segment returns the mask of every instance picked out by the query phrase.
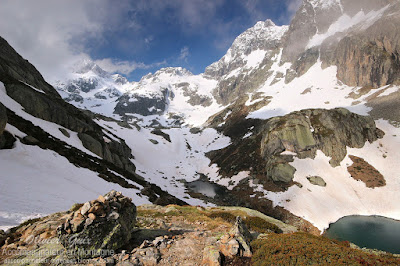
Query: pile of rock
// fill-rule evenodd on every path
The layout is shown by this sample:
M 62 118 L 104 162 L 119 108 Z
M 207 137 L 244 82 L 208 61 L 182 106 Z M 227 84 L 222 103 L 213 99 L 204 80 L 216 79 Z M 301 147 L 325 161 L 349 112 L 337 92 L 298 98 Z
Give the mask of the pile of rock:
M 171 246 L 174 240 L 166 235 L 164 236 L 157 237 L 152 241 L 145 240 L 139 247 L 132 250 L 131 254 L 131 260 L 134 264 L 138 264 L 142 263 L 144 265 L 154 265 L 159 262 L 161 258 L 161 254 Z
M 249 231 L 240 216 L 238 216 L 234 225 L 228 234 L 224 235 L 217 243 L 219 246 L 220 252 L 226 257 L 240 256 L 247 257 L 251 257 L 252 255 L 250 244 L 252 237 Z
M 128 243 L 135 231 L 136 211 L 136 207 L 130 198 L 123 196 L 120 192 L 112 191 L 89 202 L 84 203 L 80 208 L 70 214 L 65 223 L 57 229 L 59 238 L 64 247 L 70 250 L 74 251 L 74 256 L 81 258 L 87 258 L 99 256 L 105 256 L 112 255 L 113 251 Z
M 240 216 L 237 216 L 235 224 L 230 231 L 230 232 L 222 236 L 216 243 L 216 245 L 207 246 L 204 250 L 203 255 L 203 265 L 220 265 L 222 260 L 221 255 L 225 257 L 231 258 L 236 257 L 246 257 L 250 258 L 252 254 L 250 243 L 253 239 L 253 238 Z

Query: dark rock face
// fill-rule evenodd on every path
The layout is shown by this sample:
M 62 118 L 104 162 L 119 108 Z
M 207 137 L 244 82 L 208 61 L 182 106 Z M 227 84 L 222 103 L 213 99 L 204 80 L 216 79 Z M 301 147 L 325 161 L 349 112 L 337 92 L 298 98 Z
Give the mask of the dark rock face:
M 7 42 L 7 41 L 0 37 L 0 80 L 6 84 L 10 79 L 17 80 L 21 80 L 31 85 L 44 91 L 45 93 L 50 95 L 55 98 L 60 98 L 60 97 L 53 87 L 44 80 L 41 74 L 37 71 L 35 67 L 26 60 L 19 55 Z
M 283 51 L 282 60 L 294 63 L 286 76 L 286 82 L 292 81 L 294 77 L 302 76 L 320 57 L 324 67 L 335 65 L 338 69 L 337 78 L 349 86 L 371 86 L 376 88 L 386 85 L 400 82 L 400 62 L 399 57 L 400 45 L 399 30 L 397 26 L 400 22 L 400 5 L 397 1 L 385 0 L 371 0 L 365 1 L 355 0 L 342 0 L 340 6 L 337 2 L 324 7 L 323 1 L 313 7 L 312 1 L 305 0 L 296 14 L 283 40 Z M 351 17 L 362 11 L 366 14 L 383 8 L 387 5 L 391 5 L 385 10 L 385 14 L 371 25 L 353 27 L 349 32 L 340 32 L 324 40 L 321 47 L 307 49 L 308 41 L 317 33 L 322 34 L 327 31 L 331 24 L 344 14 Z
M 119 192 L 113 190 L 103 196 L 99 196 L 97 200 L 87 202 L 80 208 L 71 214 L 65 223 L 57 229 L 59 238 L 64 247 L 76 253 L 74 255 L 80 258 L 88 258 L 100 256 L 105 253 L 116 250 L 124 245 L 126 245 L 133 236 L 136 219 L 136 208 L 131 199 L 124 196 Z
M 95 78 L 85 79 L 79 78 L 81 79 L 74 80 L 73 83 L 72 83 L 67 86 L 67 91 L 69 92 L 73 92 L 82 91 L 87 93 L 88 92 L 95 89 L 96 88 L 98 84 L 98 80 Z
M 2 149 L 4 147 L 5 143 L 5 137 L 3 135 L 4 130 L 7 123 L 7 119 L 6 110 L 4 106 L 0 103 L 0 149 Z
M 125 115 L 127 113 L 132 113 L 139 114 L 145 116 L 159 114 L 163 114 L 165 111 L 169 103 L 169 98 L 174 98 L 174 94 L 168 89 L 164 89 L 162 92 L 162 97 L 147 97 L 136 95 L 133 97 L 129 95 L 124 95 L 120 97 L 114 111 L 114 113 L 121 115 Z
M 25 111 L 34 116 L 47 121 L 52 122 L 79 133 L 84 146 L 99 156 L 121 168 L 134 173 L 135 167 L 129 159 L 132 157 L 130 148 L 122 141 L 118 142 L 113 140 L 107 143 L 104 140 L 104 134 L 101 127 L 94 122 L 90 116 L 62 100 L 54 88 L 49 85 L 32 65 L 17 54 L 8 44 L 4 39 L 0 38 L 0 79 L 5 85 L 7 94 L 16 101 L 23 106 Z M 24 84 L 23 82 L 31 85 L 44 92 L 44 93 L 39 92 Z
M 296 170 L 289 164 L 295 156 L 301 159 L 315 157 L 317 150 L 321 150 L 326 156 L 331 157 L 330 163 L 333 167 L 338 166 L 345 157 L 347 153 L 346 147 L 362 148 L 366 141 L 373 142 L 385 134 L 376 127 L 374 120 L 370 117 L 360 116 L 342 108 L 332 110 L 316 109 L 303 110 L 280 117 L 275 117 L 268 120 L 256 120 L 250 121 L 246 120 L 246 124 L 242 124 L 238 120 L 229 128 L 223 129 L 224 133 L 234 139 L 231 145 L 221 150 L 210 153 L 210 158 L 221 167 L 222 173 L 228 176 L 240 171 L 249 171 L 256 175 L 278 182 L 290 183 Z M 250 127 L 254 127 L 252 136 L 242 139 Z M 243 158 L 243 154 L 247 154 L 250 159 Z M 242 128 L 236 128 L 235 124 Z
M 312 6 L 308 1 L 304 1 L 301 7 L 297 12 L 290 25 L 288 31 L 284 37 L 284 41 L 283 60 L 293 62 L 301 52 L 303 52 L 305 47 L 309 40 L 317 31 L 317 27 L 315 22 L 311 18 L 315 18 L 315 11 Z
M 400 22 L 400 17 L 394 14 L 400 14 L 400 4 L 390 9 L 390 13 L 381 19 L 365 31 L 354 34 L 341 39 L 337 45 L 323 45 L 320 59 L 328 65 L 338 65 L 338 78 L 348 85 L 353 86 L 371 86 L 377 88 L 389 84 L 400 84 L 400 30 L 398 26 Z
M 7 116 L 5 107 L 0 102 L 0 135 L 2 135 L 4 131 L 5 127 L 7 123 Z

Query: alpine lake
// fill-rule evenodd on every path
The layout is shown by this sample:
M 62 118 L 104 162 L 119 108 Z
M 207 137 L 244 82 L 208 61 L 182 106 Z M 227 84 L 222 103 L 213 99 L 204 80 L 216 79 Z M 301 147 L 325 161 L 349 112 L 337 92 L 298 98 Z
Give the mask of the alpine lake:
M 400 221 L 395 220 L 380 216 L 363 216 L 355 215 L 353 216 L 346 216 L 331 224 L 324 234 L 328 238 L 351 242 L 362 248 L 375 249 L 384 251 L 396 254 L 400 254 Z

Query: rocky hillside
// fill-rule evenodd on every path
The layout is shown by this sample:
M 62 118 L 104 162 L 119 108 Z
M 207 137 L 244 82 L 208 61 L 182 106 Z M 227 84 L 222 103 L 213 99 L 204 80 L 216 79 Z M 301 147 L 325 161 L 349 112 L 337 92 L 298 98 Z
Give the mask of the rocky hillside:
M 61 198 L 68 193 L 82 198 L 81 189 L 74 191 L 72 187 L 80 185 L 70 181 L 70 176 L 76 179 L 82 178 L 83 182 L 90 182 L 87 178 L 103 179 L 105 183 L 115 184 L 119 188 L 132 189 L 142 197 L 152 201 L 166 201 L 163 203 L 183 203 L 155 185 L 147 182 L 140 176 L 135 173 L 136 168 L 132 161 L 132 150 L 128 147 L 123 139 L 119 138 L 107 129 L 103 128 L 94 120 L 95 116 L 89 112 L 83 112 L 72 105 L 66 103 L 52 86 L 46 83 L 38 71 L 27 61 L 17 54 L 4 39 L 0 38 L 0 79 L 1 107 L 0 140 L 1 148 L 5 149 L 1 161 L 4 174 L 9 175 L 4 181 L 4 185 L 13 190 L 19 182 L 32 182 L 36 184 L 40 184 L 46 189 L 57 191 L 56 186 L 61 186 L 59 190 L 63 190 Z M 2 200 L 8 202 L 9 196 L 2 194 Z M 22 194 L 30 195 L 28 191 L 23 191 Z M 41 192 L 33 190 L 34 195 Z M 49 166 L 54 169 L 49 172 Z M 33 181 L 26 181 L 29 177 Z M 40 205 L 34 209 L 40 209 Z M 82 171 L 77 169 L 87 169 Z
M 255 265 L 281 263 L 286 264 L 296 262 L 327 263 L 340 261 L 345 264 L 382 263 L 396 264 L 400 262 L 400 257 L 382 252 L 360 249 L 354 245 L 298 232 L 294 227 L 250 209 L 227 207 L 215 207 L 209 208 L 171 205 L 167 206 L 145 205 L 137 208 L 130 199 L 115 191 L 111 192 L 83 204 L 75 204 L 70 210 L 27 222 L 0 234 L 0 263 L 7 265 L 15 263 L 40 263 L 56 265 L 78 263 L 101 265 L 179 265 L 183 263 L 193 265 Z

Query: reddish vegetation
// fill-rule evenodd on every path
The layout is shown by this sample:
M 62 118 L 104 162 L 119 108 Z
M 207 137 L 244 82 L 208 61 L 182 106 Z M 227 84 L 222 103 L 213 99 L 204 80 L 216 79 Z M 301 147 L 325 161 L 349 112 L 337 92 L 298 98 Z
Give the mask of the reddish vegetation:
M 353 161 L 352 165 L 348 167 L 348 171 L 355 180 L 359 180 L 365 183 L 367 187 L 372 188 L 384 186 L 386 185 L 385 179 L 381 173 L 363 159 L 349 154 L 349 158 Z
M 354 249 L 349 247 L 349 242 L 342 242 L 318 236 L 314 236 L 306 233 L 295 233 L 291 234 L 270 234 L 267 239 L 256 240 L 252 242 L 252 246 L 254 253 L 252 259 L 252 265 L 262 266 L 267 265 L 399 265 L 400 259 L 390 254 L 377 255 L 365 252 L 361 250 Z

